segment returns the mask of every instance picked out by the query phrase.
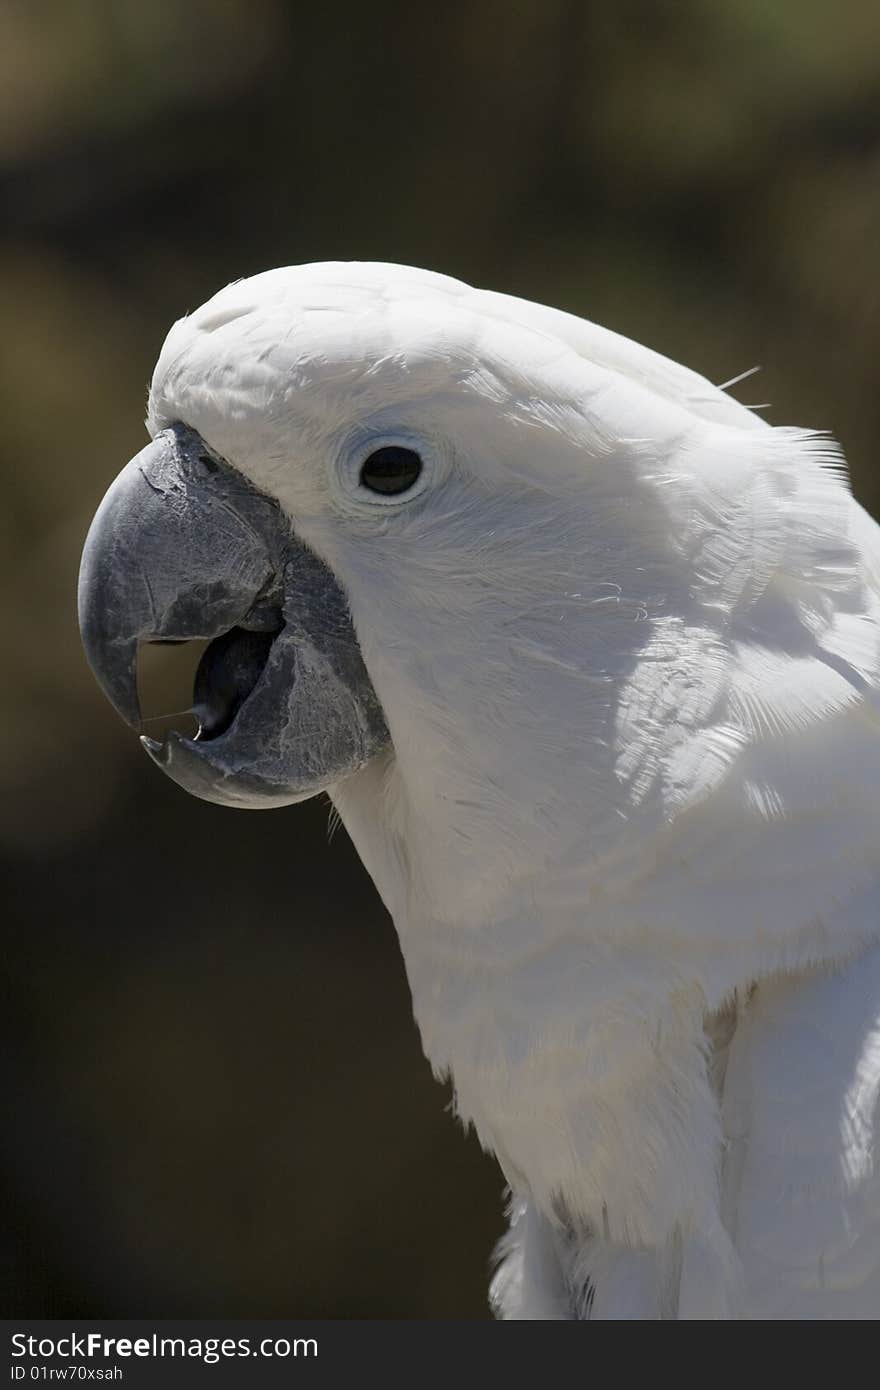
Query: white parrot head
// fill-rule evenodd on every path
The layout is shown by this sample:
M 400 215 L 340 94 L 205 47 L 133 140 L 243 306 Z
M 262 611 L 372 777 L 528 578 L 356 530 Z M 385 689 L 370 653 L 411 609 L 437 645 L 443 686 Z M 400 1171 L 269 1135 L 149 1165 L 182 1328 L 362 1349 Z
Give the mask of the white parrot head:
M 230 285 L 171 329 L 154 372 L 147 422 L 153 442 L 123 471 L 102 505 L 86 547 L 81 585 L 82 626 L 90 661 L 121 713 L 137 723 L 135 662 L 138 641 L 213 637 L 196 684 L 204 728 L 194 741 L 176 735 L 147 749 L 173 778 L 198 795 L 243 806 L 278 805 L 330 789 L 369 861 L 369 820 L 391 822 L 439 896 L 481 898 L 549 854 L 572 831 L 600 848 L 625 811 L 618 731 L 623 694 L 658 622 L 681 621 L 695 601 L 732 604 L 703 540 L 707 486 L 719 512 L 748 480 L 755 442 L 769 438 L 761 421 L 699 376 L 605 330 L 563 314 L 401 266 L 327 263 L 273 271 Z

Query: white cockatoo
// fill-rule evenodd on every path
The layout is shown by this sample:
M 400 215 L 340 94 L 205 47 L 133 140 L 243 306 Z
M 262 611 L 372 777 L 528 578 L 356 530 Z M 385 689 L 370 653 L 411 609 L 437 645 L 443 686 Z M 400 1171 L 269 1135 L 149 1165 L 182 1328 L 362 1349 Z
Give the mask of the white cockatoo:
M 241 807 L 285 804 L 327 790 L 397 926 L 424 1048 L 437 1074 L 453 1078 L 458 1112 L 499 1161 L 510 1187 L 512 1219 L 492 1284 L 492 1304 L 503 1318 L 848 1318 L 880 1315 L 880 1179 L 876 1171 L 880 1033 L 880 530 L 849 495 L 841 453 L 826 436 L 768 424 L 697 374 L 607 330 L 563 313 L 405 266 L 334 262 L 274 270 L 228 286 L 170 330 L 152 379 L 147 446 L 113 483 L 88 535 L 80 584 L 81 625 L 91 665 L 120 712 L 137 727 L 136 658 L 139 641 L 213 637 L 195 679 L 200 736 L 143 742 L 163 770 L 194 794 Z

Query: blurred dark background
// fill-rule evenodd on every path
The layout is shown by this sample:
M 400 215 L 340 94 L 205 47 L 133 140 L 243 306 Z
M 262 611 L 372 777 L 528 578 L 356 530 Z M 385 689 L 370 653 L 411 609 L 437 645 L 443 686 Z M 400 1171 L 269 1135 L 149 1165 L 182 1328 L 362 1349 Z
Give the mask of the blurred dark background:
M 192 801 L 154 770 L 98 693 L 78 648 L 74 585 L 82 540 L 99 497 L 122 464 L 142 446 L 146 386 L 167 326 L 227 281 L 278 264 L 326 258 L 400 259 L 570 309 L 639 339 L 721 381 L 761 362 L 764 372 L 736 389 L 747 403 L 772 402 L 771 421 L 832 428 L 848 449 L 857 495 L 876 508 L 880 323 L 880 19 L 875 0 L 678 0 L 533 0 L 313 5 L 274 0 L 4 0 L 0 6 L 0 370 L 3 603 L 0 836 L 4 880 L 5 1110 L 0 1156 L 4 1312 L 48 1316 L 245 1316 L 484 1317 L 488 1250 L 502 1226 L 500 1174 L 456 1126 L 421 1054 L 394 934 L 342 831 L 329 841 L 327 804 L 249 815 Z M 154 707 L 168 709 L 183 679 L 167 652 L 152 672 Z

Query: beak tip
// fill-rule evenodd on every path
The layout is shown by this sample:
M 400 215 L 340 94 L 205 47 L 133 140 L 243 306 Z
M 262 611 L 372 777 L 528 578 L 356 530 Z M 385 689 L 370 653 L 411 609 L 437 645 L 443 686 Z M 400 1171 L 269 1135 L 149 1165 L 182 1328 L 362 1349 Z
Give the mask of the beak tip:
M 168 750 L 166 745 L 146 735 L 141 735 L 139 739 L 140 744 L 151 760 L 161 767 L 166 766 L 168 761 Z
M 87 661 L 99 685 L 119 715 L 127 725 L 139 732 L 142 726 L 140 705 L 137 689 L 137 641 L 122 643 L 97 639 L 85 624 L 81 624 L 80 631 Z
M 139 737 L 139 742 L 151 760 L 164 770 L 167 770 L 172 763 L 174 756 L 175 749 L 186 747 L 191 741 L 183 737 L 175 730 L 170 730 L 163 743 L 143 733 Z

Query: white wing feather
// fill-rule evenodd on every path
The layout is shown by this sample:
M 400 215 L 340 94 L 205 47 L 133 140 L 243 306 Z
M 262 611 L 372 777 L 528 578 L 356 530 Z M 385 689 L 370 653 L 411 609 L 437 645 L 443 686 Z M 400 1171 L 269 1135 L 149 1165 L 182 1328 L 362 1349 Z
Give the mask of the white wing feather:
M 747 1317 L 763 1319 L 876 1319 L 880 1309 L 880 955 L 876 946 L 838 973 L 823 973 L 760 983 L 744 1011 L 730 1049 L 723 1105 L 725 1141 L 724 1211 L 744 1269 Z

